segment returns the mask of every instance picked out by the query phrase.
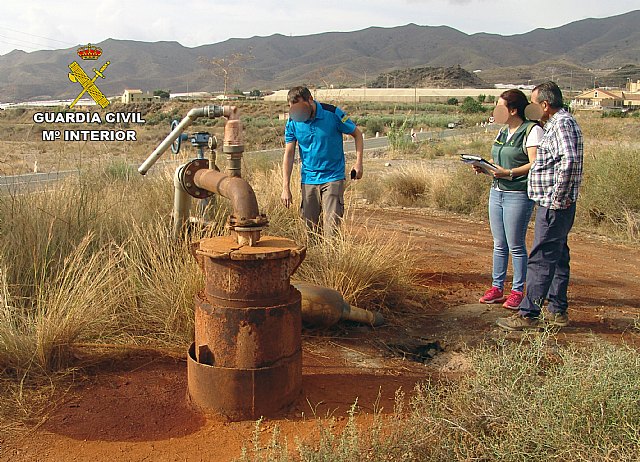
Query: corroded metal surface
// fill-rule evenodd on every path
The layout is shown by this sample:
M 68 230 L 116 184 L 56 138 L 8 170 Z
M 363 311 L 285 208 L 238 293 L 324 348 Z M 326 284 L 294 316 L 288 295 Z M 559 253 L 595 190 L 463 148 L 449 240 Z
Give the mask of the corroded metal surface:
M 206 345 L 209 351 L 201 357 L 198 350 L 196 355 L 199 362 L 221 367 L 254 368 L 266 367 L 284 358 L 293 356 L 299 352 L 301 343 L 301 296 L 298 290 L 291 288 L 286 301 L 279 305 L 255 307 L 232 307 L 211 303 L 196 296 L 195 329 L 195 342 L 198 347 Z
M 199 187 L 195 184 L 195 174 L 200 170 L 209 169 L 209 159 L 195 159 L 185 164 L 181 170 L 181 176 L 180 180 L 183 187 L 190 196 L 197 198 L 202 198 L 209 197 L 214 194 L 214 191 L 210 191 Z
M 241 246 L 230 236 L 202 240 L 196 254 L 205 271 L 206 281 L 206 297 L 233 301 L 260 302 L 266 300 L 280 300 L 289 293 L 290 278 L 304 258 L 307 249 L 288 239 L 264 236 L 254 246 Z
M 273 415 L 286 408 L 298 398 L 302 384 L 302 357 L 300 351 L 296 356 L 284 359 L 268 367 L 251 369 L 215 367 L 199 363 L 195 360 L 195 344 L 191 345 L 187 361 L 188 391 L 191 402 L 204 411 L 224 415 L 232 420 L 254 420 L 264 416 Z
M 188 391 L 192 402 L 203 409 L 225 415 L 233 420 L 254 419 L 272 414 L 290 405 L 299 395 L 301 387 L 301 294 L 290 283 L 290 278 L 304 258 L 306 249 L 287 239 L 265 236 L 252 246 L 240 245 L 231 235 L 201 240 L 194 246 L 196 257 L 206 276 L 205 290 L 196 297 L 195 320 L 195 341 L 189 352 L 188 365 Z

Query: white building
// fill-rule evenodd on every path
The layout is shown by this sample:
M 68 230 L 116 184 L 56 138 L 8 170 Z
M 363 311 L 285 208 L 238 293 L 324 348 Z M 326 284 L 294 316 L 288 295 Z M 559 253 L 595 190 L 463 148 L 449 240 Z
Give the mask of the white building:
M 148 102 L 153 101 L 154 97 L 148 92 L 144 93 L 139 89 L 125 89 L 121 99 L 122 104 L 127 104 L 141 102 Z

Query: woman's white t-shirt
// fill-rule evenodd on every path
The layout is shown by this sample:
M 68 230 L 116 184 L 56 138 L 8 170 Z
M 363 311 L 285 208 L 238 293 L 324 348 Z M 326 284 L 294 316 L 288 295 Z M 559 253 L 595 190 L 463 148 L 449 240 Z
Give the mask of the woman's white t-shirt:
M 544 131 L 540 126 L 536 124 L 532 128 L 526 140 L 525 147 L 536 147 L 538 146 L 543 135 Z M 515 131 L 512 133 L 508 132 L 506 141 L 509 141 Z

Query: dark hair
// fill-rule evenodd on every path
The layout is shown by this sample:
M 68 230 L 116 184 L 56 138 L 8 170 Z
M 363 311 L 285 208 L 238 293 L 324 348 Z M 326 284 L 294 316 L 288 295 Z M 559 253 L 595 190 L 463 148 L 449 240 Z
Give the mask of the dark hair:
M 525 108 L 529 103 L 525 94 L 521 90 L 515 89 L 510 89 L 503 92 L 500 96 L 506 103 L 508 109 L 517 109 L 517 114 L 521 119 L 525 120 Z
M 548 81 L 543 83 L 536 86 L 533 90 L 538 92 L 538 102 L 547 101 L 550 107 L 558 109 L 563 107 L 563 98 L 562 93 L 560 89 L 556 83 L 552 81 Z
M 307 102 L 311 99 L 311 94 L 310 90 L 306 87 L 302 86 L 297 86 L 290 89 L 288 93 L 287 99 L 288 103 L 295 104 L 301 99 Z

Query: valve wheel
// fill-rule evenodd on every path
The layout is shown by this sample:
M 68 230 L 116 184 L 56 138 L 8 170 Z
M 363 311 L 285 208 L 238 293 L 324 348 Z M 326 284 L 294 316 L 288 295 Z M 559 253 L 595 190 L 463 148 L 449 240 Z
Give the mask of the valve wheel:
M 181 146 L 181 135 L 179 135 L 174 141 L 171 145 L 171 150 L 174 154 L 178 154 L 179 151 Z M 170 124 L 171 132 L 178 126 L 179 122 L 179 121 L 174 119 Z

